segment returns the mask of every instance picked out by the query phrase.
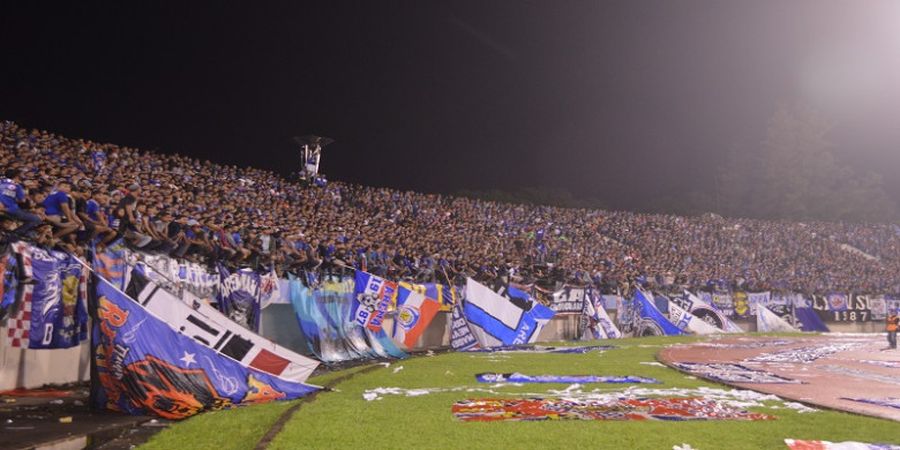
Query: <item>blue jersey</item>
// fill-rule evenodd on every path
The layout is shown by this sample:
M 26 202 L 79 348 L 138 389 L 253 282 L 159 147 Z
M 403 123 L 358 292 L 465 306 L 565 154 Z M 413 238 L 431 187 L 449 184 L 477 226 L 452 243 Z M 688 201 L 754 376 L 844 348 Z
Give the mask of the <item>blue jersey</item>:
M 11 211 L 18 211 L 19 209 L 18 202 L 25 200 L 25 193 L 21 186 L 10 179 L 2 179 L 0 182 L 0 203 L 2 203 L 5 209 Z
M 92 199 L 88 199 L 86 203 L 85 209 L 85 213 L 91 220 L 95 221 L 99 221 L 100 219 L 99 215 L 100 207 L 99 203 Z
M 69 201 L 69 197 L 65 192 L 57 191 L 53 191 L 42 203 L 43 206 L 47 215 L 56 216 L 61 216 L 63 213 L 62 205 L 68 205 Z

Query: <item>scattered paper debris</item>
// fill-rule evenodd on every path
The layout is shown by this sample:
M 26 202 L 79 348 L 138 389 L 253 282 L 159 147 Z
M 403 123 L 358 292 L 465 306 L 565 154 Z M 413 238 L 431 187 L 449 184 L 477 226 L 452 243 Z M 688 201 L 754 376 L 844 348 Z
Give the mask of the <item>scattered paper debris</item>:
M 659 362 L 653 361 L 649 361 L 647 362 L 639 362 L 639 364 L 644 365 L 658 367 L 666 367 L 665 365 Z
M 392 372 L 393 373 L 395 374 L 403 370 L 404 368 L 404 366 L 399 366 L 395 368 L 394 368 Z

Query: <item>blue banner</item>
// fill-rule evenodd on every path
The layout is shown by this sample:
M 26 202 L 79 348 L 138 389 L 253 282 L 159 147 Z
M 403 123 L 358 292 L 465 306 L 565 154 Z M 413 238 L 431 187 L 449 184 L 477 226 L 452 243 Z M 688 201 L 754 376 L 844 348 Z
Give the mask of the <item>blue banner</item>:
M 326 362 L 338 362 L 359 359 L 382 357 L 405 358 L 407 354 L 399 349 L 384 331 L 372 331 L 355 323 L 351 318 L 355 283 L 351 281 L 339 282 L 326 282 L 320 287 L 313 289 L 304 286 L 299 279 L 291 278 L 290 283 L 290 298 L 310 351 L 319 359 Z
M 261 311 L 260 294 L 261 276 L 253 270 L 247 269 L 242 269 L 232 272 L 220 264 L 218 268 L 220 277 L 219 288 L 219 293 L 217 298 L 219 310 L 231 320 L 246 328 L 255 332 L 259 330 L 259 323 Z
M 31 265 L 34 282 L 31 300 L 31 317 L 28 349 L 57 349 L 74 347 L 87 338 L 86 277 L 83 266 L 72 257 L 62 252 L 48 252 L 38 248 L 32 248 Z
M 478 343 L 471 331 L 462 312 L 462 305 L 458 303 L 452 307 L 451 320 L 451 330 L 450 343 L 452 348 L 457 351 L 467 351 L 479 348 Z
M 465 301 L 463 303 L 463 313 L 476 339 L 482 347 L 492 347 L 504 345 L 515 345 L 533 343 L 537 338 L 544 324 L 548 322 L 555 314 L 552 310 L 536 302 L 518 298 L 512 299 L 503 297 L 470 278 L 467 281 Z
M 814 310 L 809 307 L 794 307 L 794 314 L 797 324 L 802 331 L 817 332 L 829 332 L 829 329 Z
M 569 384 L 600 383 L 623 384 L 627 383 L 636 384 L 658 384 L 661 382 L 656 379 L 636 376 L 606 376 L 584 375 L 527 375 L 519 373 L 481 373 L 476 375 L 476 381 L 483 383 L 553 383 Z
M 142 308 L 139 304 L 105 281 L 99 279 L 97 287 L 98 318 L 93 327 L 97 374 L 101 390 L 96 400 L 97 406 L 134 415 L 152 414 L 168 419 L 182 419 L 203 411 L 221 409 L 236 405 L 295 399 L 319 389 L 309 385 L 289 381 L 241 366 L 237 361 L 223 356 L 183 335 Z
M 127 267 L 126 260 L 126 250 L 123 241 L 120 239 L 106 246 L 103 250 L 95 249 L 94 254 L 92 267 L 95 272 L 121 290 L 125 289 L 127 281 L 126 280 Z
M 665 318 L 649 299 L 645 293 L 639 289 L 635 291 L 633 300 L 636 308 L 640 311 L 639 322 L 637 329 L 636 336 L 661 335 L 681 335 L 685 333 Z

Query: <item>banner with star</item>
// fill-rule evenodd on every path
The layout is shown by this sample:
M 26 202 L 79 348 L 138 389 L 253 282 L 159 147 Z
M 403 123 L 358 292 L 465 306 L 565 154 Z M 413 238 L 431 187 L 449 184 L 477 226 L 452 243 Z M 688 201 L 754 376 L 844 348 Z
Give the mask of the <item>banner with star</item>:
M 183 419 L 203 411 L 222 409 L 237 405 L 295 399 L 316 391 L 318 387 L 291 381 L 243 366 L 237 361 L 199 343 L 174 329 L 101 277 L 96 277 L 97 315 L 93 328 L 98 390 L 95 401 L 99 407 L 135 415 L 154 415 L 167 419 Z

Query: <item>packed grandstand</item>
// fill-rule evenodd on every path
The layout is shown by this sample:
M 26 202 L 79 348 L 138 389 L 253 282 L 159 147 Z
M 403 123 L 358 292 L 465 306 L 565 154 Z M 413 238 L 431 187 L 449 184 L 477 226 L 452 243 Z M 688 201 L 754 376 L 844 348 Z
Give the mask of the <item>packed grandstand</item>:
M 179 155 L 160 154 L 117 145 L 63 137 L 46 131 L 30 130 L 8 121 L 0 123 L 0 165 L 4 169 L 3 215 L 7 229 L 42 246 L 80 255 L 91 241 L 101 246 L 122 237 L 131 248 L 201 263 L 270 268 L 282 273 L 350 274 L 355 267 L 394 280 L 464 284 L 467 277 L 487 282 L 498 279 L 553 288 L 561 284 L 595 287 L 606 293 L 627 291 L 634 281 L 654 288 L 729 289 L 815 293 L 846 292 L 880 294 L 900 293 L 900 227 L 894 224 L 839 223 L 753 220 L 706 215 L 696 217 L 499 203 L 464 197 L 403 191 L 332 182 L 325 186 L 308 186 L 259 168 L 227 166 Z

